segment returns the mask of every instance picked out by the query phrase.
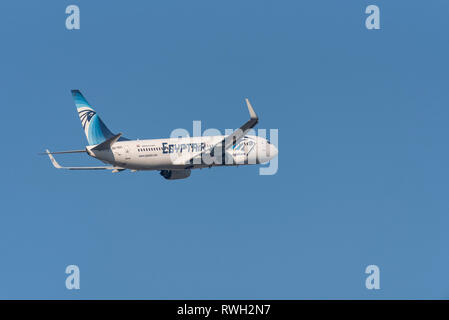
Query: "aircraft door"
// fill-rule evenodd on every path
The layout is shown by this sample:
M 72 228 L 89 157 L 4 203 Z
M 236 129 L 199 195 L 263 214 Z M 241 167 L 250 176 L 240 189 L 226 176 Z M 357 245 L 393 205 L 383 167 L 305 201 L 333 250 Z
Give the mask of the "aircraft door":
M 130 160 L 131 158 L 131 149 L 129 146 L 125 145 L 120 145 L 113 148 L 116 161 L 123 163 L 124 163 Z
M 124 155 L 124 160 L 130 160 L 131 158 L 131 151 L 129 146 L 124 146 L 124 151 L 123 149 Z

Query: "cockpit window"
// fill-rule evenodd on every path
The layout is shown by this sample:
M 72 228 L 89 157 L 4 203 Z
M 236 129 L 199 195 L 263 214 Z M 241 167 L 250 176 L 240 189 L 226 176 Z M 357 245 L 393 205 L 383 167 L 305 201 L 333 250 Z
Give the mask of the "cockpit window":
M 271 144 L 269 140 L 265 140 L 267 141 L 267 144 Z

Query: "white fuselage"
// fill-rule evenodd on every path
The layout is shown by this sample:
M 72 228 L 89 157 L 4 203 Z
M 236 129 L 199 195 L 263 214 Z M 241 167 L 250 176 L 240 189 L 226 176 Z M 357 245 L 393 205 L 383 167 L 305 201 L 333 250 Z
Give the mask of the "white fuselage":
M 278 151 L 276 147 L 263 138 L 255 136 L 246 135 L 233 146 L 226 149 L 224 155 L 218 148 L 211 154 L 214 146 L 225 138 L 225 136 L 210 136 L 140 140 L 119 141 L 113 144 L 112 148 L 108 150 L 98 151 L 92 150 L 93 146 L 85 147 L 90 155 L 104 162 L 119 167 L 134 170 L 194 169 L 214 166 L 231 165 L 235 165 L 258 164 L 267 162 L 277 155 Z M 195 160 L 187 164 L 183 161 L 197 156 L 203 152 L 203 156 Z

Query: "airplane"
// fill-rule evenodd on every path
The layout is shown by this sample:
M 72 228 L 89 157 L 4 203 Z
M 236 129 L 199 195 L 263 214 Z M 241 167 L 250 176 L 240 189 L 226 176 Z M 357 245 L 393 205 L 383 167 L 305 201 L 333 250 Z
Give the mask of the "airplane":
M 214 136 L 186 137 L 159 139 L 137 140 L 131 140 L 122 136 L 122 133 L 114 134 L 110 131 L 79 90 L 71 90 L 72 94 L 88 143 L 85 149 L 53 152 L 47 149 L 44 155 L 48 155 L 54 167 L 58 169 L 75 170 L 110 170 L 115 173 L 128 169 L 132 171 L 157 170 L 163 178 L 170 180 L 189 178 L 192 169 L 198 169 L 216 166 L 234 166 L 266 163 L 278 155 L 278 149 L 265 138 L 247 134 L 258 122 L 258 118 L 248 99 L 245 99 L 250 116 L 249 120 L 231 134 L 226 136 L 220 135 Z M 57 154 L 71 154 L 73 153 L 84 153 L 103 162 L 109 166 L 75 167 L 65 167 L 60 165 L 52 155 Z

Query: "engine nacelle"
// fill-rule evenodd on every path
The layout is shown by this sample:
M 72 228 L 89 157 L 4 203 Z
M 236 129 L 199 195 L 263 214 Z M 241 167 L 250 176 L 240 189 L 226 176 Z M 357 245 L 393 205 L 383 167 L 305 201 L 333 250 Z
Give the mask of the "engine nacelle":
M 189 169 L 183 169 L 179 170 L 161 170 L 160 173 L 164 178 L 169 180 L 184 179 L 189 177 L 191 173 L 191 170 Z
M 248 159 L 247 155 L 243 154 L 244 155 L 237 155 L 233 156 L 234 165 L 235 164 L 246 164 Z

